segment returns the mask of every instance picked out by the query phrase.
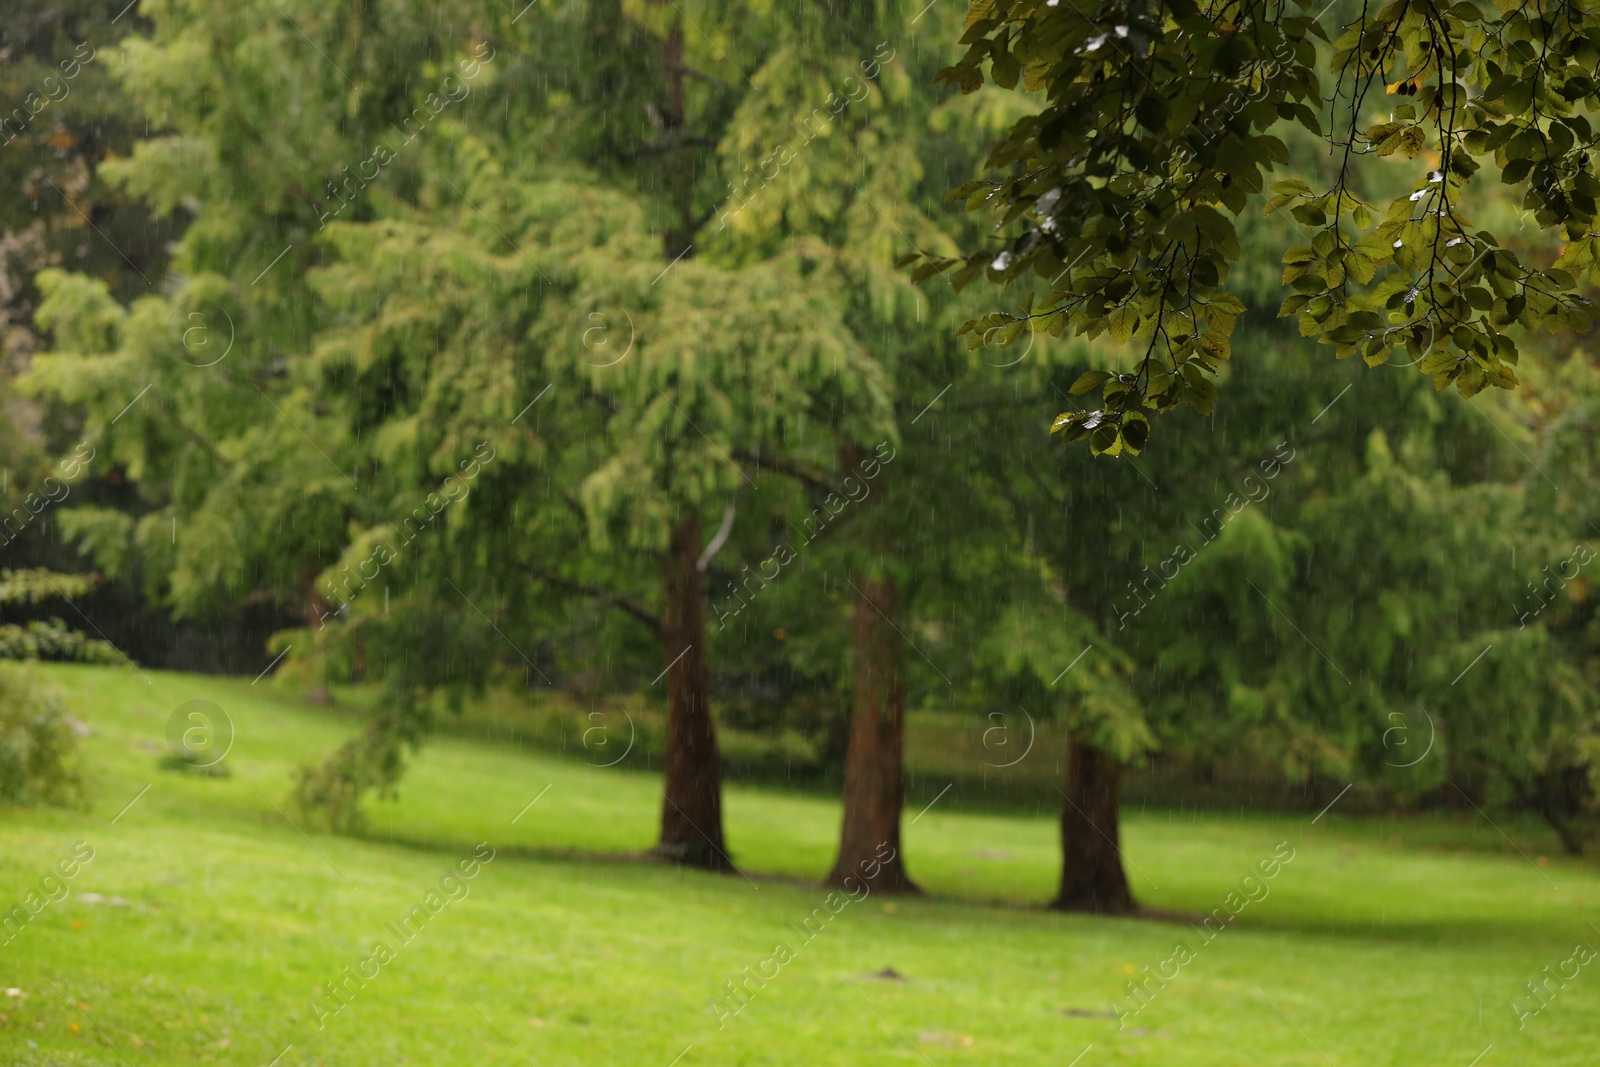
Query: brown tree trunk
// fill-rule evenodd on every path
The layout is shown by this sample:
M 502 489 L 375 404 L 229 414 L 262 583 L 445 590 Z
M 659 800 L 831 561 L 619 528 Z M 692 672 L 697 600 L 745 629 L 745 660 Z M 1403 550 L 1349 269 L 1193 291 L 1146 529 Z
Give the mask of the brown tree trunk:
M 732 870 L 724 839 L 720 800 L 720 760 L 709 702 L 709 676 L 706 657 L 705 607 L 701 573 L 695 565 L 701 550 L 699 518 L 693 516 L 678 523 L 672 530 L 670 549 L 663 563 L 665 606 L 661 627 L 668 705 L 661 835 L 657 851 L 672 862 L 710 870 Z
M 862 576 L 856 579 L 858 594 L 853 610 L 854 686 L 850 739 L 846 755 L 843 793 L 844 809 L 839 853 L 826 884 L 841 887 L 849 877 L 854 885 L 866 879 L 877 892 L 899 893 L 919 891 L 907 873 L 901 847 L 900 826 L 904 795 L 903 777 L 904 691 L 901 670 L 901 639 L 890 624 L 896 613 L 897 589 L 893 578 L 872 579 Z
M 1123 867 L 1119 843 L 1118 811 L 1121 766 L 1113 754 L 1086 741 L 1079 733 L 1069 733 L 1067 749 L 1067 777 L 1061 820 L 1063 863 L 1060 891 L 1051 908 L 1116 915 L 1134 910 L 1135 906 Z
M 703 578 L 696 564 L 702 548 L 699 518 L 693 514 L 673 527 L 670 547 L 663 565 L 665 606 L 660 632 L 667 672 L 668 708 L 661 837 L 656 851 L 672 862 L 709 870 L 733 870 L 724 839 L 720 799 L 720 758 L 710 709 Z M 662 44 L 666 96 L 659 109 L 662 128 L 677 131 L 686 121 L 682 22 L 675 21 Z M 687 255 L 692 247 L 692 225 L 687 220 L 681 232 L 667 226 L 663 234 L 663 254 L 670 263 Z M 681 217 L 692 221 L 692 184 L 677 189 Z

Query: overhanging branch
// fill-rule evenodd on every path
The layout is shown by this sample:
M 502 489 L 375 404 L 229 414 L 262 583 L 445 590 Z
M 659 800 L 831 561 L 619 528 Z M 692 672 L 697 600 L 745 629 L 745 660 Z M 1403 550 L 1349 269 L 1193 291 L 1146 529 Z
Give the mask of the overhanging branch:
M 637 620 L 659 638 L 661 634 L 661 624 L 660 619 L 631 599 L 613 590 L 587 583 L 566 578 L 535 567 L 532 572 L 537 579 L 558 588 L 586 595 L 625 612 Z

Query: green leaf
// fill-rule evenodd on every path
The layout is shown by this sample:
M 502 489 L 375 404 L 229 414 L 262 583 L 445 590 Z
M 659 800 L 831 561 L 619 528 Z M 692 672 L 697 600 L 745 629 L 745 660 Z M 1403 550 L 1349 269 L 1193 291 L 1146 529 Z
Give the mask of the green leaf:
M 1521 182 L 1527 175 L 1532 168 L 1534 160 L 1523 158 L 1518 158 L 1510 161 L 1503 169 L 1501 179 L 1504 184 L 1515 184 Z
M 1069 391 L 1073 395 L 1084 395 L 1112 377 L 1112 373 L 1101 370 L 1092 370 L 1084 373 L 1074 382 Z
M 1122 434 L 1128 454 L 1139 455 L 1148 441 L 1151 427 L 1148 418 L 1139 412 L 1129 412 L 1123 417 Z
M 1154 132 L 1158 132 L 1164 129 L 1168 116 L 1168 105 L 1161 97 L 1152 93 L 1148 93 L 1141 97 L 1135 107 L 1135 118 L 1141 126 Z
M 1012 53 L 1001 48 L 995 55 L 991 70 L 992 80 L 998 85 L 1006 89 L 1014 89 L 1021 74 L 1021 63 Z
M 1108 316 L 1108 327 L 1114 340 L 1120 343 L 1125 343 L 1132 339 L 1137 328 L 1140 318 L 1140 313 L 1138 309 L 1130 304 L 1119 307 Z
M 1122 436 L 1114 425 L 1107 424 L 1096 429 L 1091 437 L 1090 445 L 1092 453 L 1096 455 L 1118 455 L 1122 450 Z

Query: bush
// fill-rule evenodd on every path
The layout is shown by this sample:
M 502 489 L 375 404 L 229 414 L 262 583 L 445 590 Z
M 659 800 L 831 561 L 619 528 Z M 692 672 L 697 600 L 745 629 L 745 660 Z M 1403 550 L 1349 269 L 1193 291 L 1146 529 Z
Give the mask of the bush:
M 59 693 L 40 682 L 33 673 L 0 662 L 0 801 L 21 804 L 70 804 L 82 799 L 83 789 L 77 755 L 77 739 L 71 723 L 63 711 Z

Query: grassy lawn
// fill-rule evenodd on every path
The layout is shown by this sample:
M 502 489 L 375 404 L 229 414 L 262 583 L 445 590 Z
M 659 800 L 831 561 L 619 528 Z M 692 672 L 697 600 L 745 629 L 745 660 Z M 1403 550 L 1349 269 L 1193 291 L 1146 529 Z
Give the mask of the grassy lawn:
M 1216 1065 L 1420 1065 L 1594 1064 L 1600 961 L 1583 968 L 1521 1031 L 1507 1003 L 1548 965 L 1556 970 L 1582 941 L 1600 947 L 1600 878 L 1592 864 L 1563 859 L 1541 827 L 1507 818 L 1374 820 L 1210 815 L 1128 810 L 1123 837 L 1136 895 L 1166 918 L 1098 919 L 1040 911 L 1057 878 L 1054 820 L 963 810 L 957 790 L 907 824 L 906 854 L 929 899 L 833 901 L 811 883 L 828 867 L 840 811 L 824 797 L 734 786 L 725 798 L 730 846 L 751 877 L 702 875 L 630 859 L 652 842 L 660 801 L 654 775 L 462 739 L 441 739 L 423 754 L 394 801 L 371 804 L 371 829 L 359 839 L 299 831 L 284 815 L 294 767 L 332 749 L 357 723 L 262 684 L 108 668 L 51 668 L 93 734 L 85 743 L 94 787 L 89 811 L 7 810 L 0 814 L 0 907 L 17 904 L 81 841 L 95 853 L 70 882 L 72 897 L 47 906 L 0 949 L 0 1062 L 23 1064 L 314 1064 L 628 1064 L 760 1064 L 997 1063 Z M 222 705 L 237 729 L 228 779 L 159 770 L 169 713 L 195 697 Z M 1294 857 L 1210 944 L 1179 917 L 1212 911 L 1282 842 Z M 1181 940 L 1193 956 L 1126 1028 L 1104 1015 L 1137 969 L 1166 960 Z M 719 1022 L 707 1003 L 782 942 L 793 955 L 738 1013 Z M 449 880 L 419 934 L 404 942 L 392 929 L 482 843 L 495 851 L 470 880 Z M 394 952 L 336 1013 L 318 988 L 359 970 L 381 938 Z M 828 919 L 811 941 L 794 929 L 818 907 Z

